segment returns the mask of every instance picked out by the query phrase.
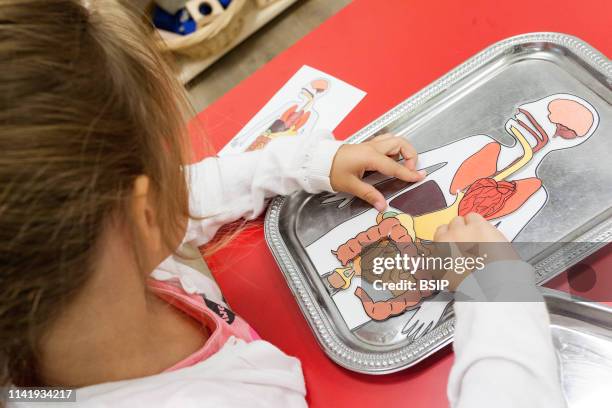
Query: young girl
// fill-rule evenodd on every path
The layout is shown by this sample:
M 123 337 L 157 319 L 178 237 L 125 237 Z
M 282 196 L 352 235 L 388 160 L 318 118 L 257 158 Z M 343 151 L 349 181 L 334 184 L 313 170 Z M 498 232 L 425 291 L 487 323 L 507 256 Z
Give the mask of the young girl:
M 227 307 L 215 282 L 177 261 L 176 249 L 182 241 L 197 246 L 212 242 L 219 227 L 240 218 L 253 219 L 263 211 L 267 197 L 303 189 L 309 192 L 343 191 L 355 194 L 383 211 L 387 205 L 381 193 L 360 179 L 365 171 L 374 170 L 408 181 L 420 181 L 424 175 L 416 171 L 416 151 L 404 140 L 387 134 L 362 145 L 342 145 L 325 134 L 275 141 L 262 151 L 206 160 L 188 167 L 189 145 L 185 130 L 187 105 L 180 87 L 136 21 L 112 1 L 42 0 L 3 0 L 0 7 L 0 231 L 0 385 L 78 387 L 78 403 L 91 406 L 304 406 L 305 388 L 299 362 L 268 343 Z M 457 308 L 456 362 L 449 385 L 451 404 L 458 406 L 490 406 L 494 393 L 512 406 L 558 406 L 560 395 L 545 309 L 541 302 L 512 309 L 498 305 L 491 313 L 471 302 Z M 438 235 L 439 240 L 501 239 L 497 231 L 478 216 L 456 221 Z M 521 337 L 500 341 L 487 326 L 498 321 L 496 313 L 515 314 L 514 324 L 521 325 Z M 513 383 L 492 385 L 491 374 Z M 402 166 L 392 158 L 400 154 L 406 159 Z M 525 397 L 542 404 L 519 404 Z

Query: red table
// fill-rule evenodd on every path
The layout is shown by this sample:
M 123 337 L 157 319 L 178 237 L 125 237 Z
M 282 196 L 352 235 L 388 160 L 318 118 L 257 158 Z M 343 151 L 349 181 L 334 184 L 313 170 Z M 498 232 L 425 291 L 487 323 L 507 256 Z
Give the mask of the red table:
M 458 1 L 356 0 L 235 88 L 198 116 L 207 140 L 194 134 L 194 147 L 198 159 L 224 146 L 290 77 L 302 64 L 307 64 L 346 81 L 369 93 L 335 131 L 337 138 L 344 139 L 380 115 L 479 51 L 499 40 L 517 34 L 538 31 L 555 31 L 576 35 L 607 55 L 612 54 L 612 34 L 610 27 L 612 4 L 606 0 L 563 1 L 559 0 L 518 0 L 510 1 L 464 0 Z M 338 406 L 381 406 L 444 407 L 448 405 L 445 388 L 452 359 L 450 347 L 412 368 L 388 376 L 366 376 L 347 371 L 331 362 L 317 344 L 266 245 L 261 226 L 242 234 L 236 241 L 208 260 L 212 271 L 233 309 L 251 323 L 261 336 L 302 361 L 310 404 L 317 407 Z M 598 293 L 585 293 L 604 301 L 609 293 L 612 298 L 612 278 L 601 284 L 606 268 L 612 267 L 612 245 L 587 260 L 577 273 L 587 278 L 594 271 L 598 276 Z M 567 288 L 567 279 L 563 275 L 550 283 L 552 287 Z

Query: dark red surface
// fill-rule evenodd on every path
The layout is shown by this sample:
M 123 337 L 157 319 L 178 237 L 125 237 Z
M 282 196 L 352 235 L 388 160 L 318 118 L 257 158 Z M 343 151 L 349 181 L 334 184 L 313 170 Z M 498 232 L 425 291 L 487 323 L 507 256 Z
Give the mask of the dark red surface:
M 612 54 L 612 38 L 610 28 L 611 2 L 604 0 L 563 1 L 559 0 L 517 0 L 513 1 L 465 0 L 460 1 L 356 0 L 235 88 L 198 116 L 198 122 L 206 137 L 194 135 L 196 158 L 205 156 L 207 142 L 218 150 L 229 141 L 302 64 L 307 64 L 344 80 L 366 91 L 367 95 L 335 131 L 337 138 L 344 139 L 398 103 L 494 42 L 516 34 L 538 31 L 556 31 L 578 36 L 608 56 Z M 343 369 L 329 360 L 317 344 L 266 245 L 261 227 L 247 232 L 208 261 L 213 272 L 232 308 L 249 321 L 262 337 L 302 361 L 311 407 L 377 406 L 446 407 L 448 403 L 445 389 L 453 353 L 447 348 L 421 364 L 399 373 L 380 377 L 361 375 Z M 572 290 L 577 294 L 602 300 L 612 297 L 612 278 L 605 279 L 605 270 L 612 270 L 612 247 L 608 247 L 585 262 L 574 274 L 581 290 Z M 568 289 L 567 279 L 562 276 L 550 283 L 554 287 Z M 593 272 L 598 276 L 597 290 L 588 290 Z

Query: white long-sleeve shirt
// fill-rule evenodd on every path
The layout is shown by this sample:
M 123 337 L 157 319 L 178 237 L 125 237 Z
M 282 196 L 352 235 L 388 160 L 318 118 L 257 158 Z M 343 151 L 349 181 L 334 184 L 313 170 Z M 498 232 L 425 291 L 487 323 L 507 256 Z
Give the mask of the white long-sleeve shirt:
M 453 348 L 455 352 L 455 361 L 450 373 L 447 393 L 452 408 L 476 408 L 493 406 L 497 408 L 565 408 L 565 401 L 562 393 L 557 360 L 551 336 L 549 317 L 543 298 L 535 283 L 534 269 L 529 264 L 519 261 L 499 261 L 490 264 L 466 278 L 459 286 L 455 295 L 454 309 L 456 318 Z
M 558 407 L 561 400 L 547 314 L 543 302 L 519 304 L 460 302 L 455 306 L 457 318 L 455 337 L 456 360 L 450 376 L 448 390 L 451 406 L 459 408 L 502 407 Z M 191 367 L 143 378 L 89 386 L 77 390 L 78 406 L 97 407 L 283 407 L 305 407 L 305 386 L 299 361 L 265 341 L 244 342 L 231 337 L 219 352 L 206 360 Z M 243 217 L 248 219 L 256 217 L 264 210 L 267 198 L 280 194 L 288 194 L 300 189 L 314 193 L 331 190 L 329 175 L 333 159 L 340 143 L 332 140 L 330 134 L 319 134 L 309 138 L 294 137 L 273 141 L 264 150 L 233 156 L 207 159 L 188 168 L 191 214 L 205 219 L 190 221 L 185 241 L 197 245 L 209 242 L 221 225 Z M 183 289 L 189 293 L 200 293 L 217 303 L 222 303 L 221 292 L 212 279 L 170 257 L 153 272 L 152 277 L 161 280 L 179 278 Z M 36 407 L 45 406 L 37 402 Z

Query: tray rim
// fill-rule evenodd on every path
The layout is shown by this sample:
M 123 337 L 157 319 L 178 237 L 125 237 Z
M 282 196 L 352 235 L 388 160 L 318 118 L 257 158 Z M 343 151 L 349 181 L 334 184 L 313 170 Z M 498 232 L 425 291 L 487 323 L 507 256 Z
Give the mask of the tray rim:
M 353 349 L 342 341 L 336 334 L 327 316 L 316 301 L 316 297 L 292 257 L 281 235 L 279 227 L 279 219 L 282 208 L 288 197 L 281 196 L 274 199 L 270 204 L 265 218 L 264 229 L 266 241 L 289 287 L 317 340 L 329 358 L 341 366 L 350 370 L 366 374 L 389 374 L 411 367 L 452 342 L 454 330 L 454 316 L 414 342 L 389 352 L 359 351 Z M 414 110 L 449 87 L 458 82 L 475 70 L 515 46 L 530 43 L 549 43 L 569 49 L 612 83 L 612 63 L 602 54 L 587 43 L 576 37 L 562 33 L 546 32 L 536 32 L 514 36 L 500 41 L 486 48 L 370 123 L 347 139 L 344 143 L 359 143 L 379 131 L 399 117 Z M 534 265 L 539 283 L 544 283 L 574 264 L 592 254 L 612 240 L 612 217 L 603 223 L 580 235 L 574 242 L 581 242 L 574 249 L 563 246 Z

